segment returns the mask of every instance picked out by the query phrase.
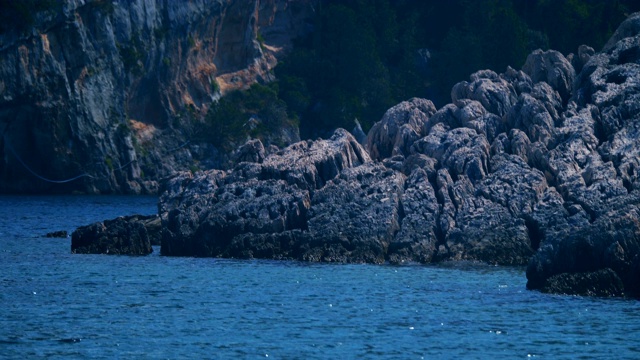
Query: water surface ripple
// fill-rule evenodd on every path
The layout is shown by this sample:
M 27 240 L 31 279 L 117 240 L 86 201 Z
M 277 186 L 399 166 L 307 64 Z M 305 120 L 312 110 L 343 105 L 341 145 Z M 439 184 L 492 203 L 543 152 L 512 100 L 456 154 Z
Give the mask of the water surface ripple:
M 33 197 L 1 196 L 0 207 L 0 358 L 101 359 L 128 358 L 359 358 L 419 359 L 428 358 L 457 359 L 491 358 L 520 359 L 640 358 L 640 303 L 636 301 L 597 299 L 549 295 L 526 291 L 524 269 L 462 264 L 443 266 L 413 266 L 335 265 L 264 261 L 244 261 L 204 258 L 171 258 L 158 256 L 159 248 L 149 257 L 138 257 L 70 254 L 70 239 L 53 239 L 41 237 L 49 231 L 72 230 L 79 225 L 127 214 L 156 212 L 155 199 L 140 197 Z

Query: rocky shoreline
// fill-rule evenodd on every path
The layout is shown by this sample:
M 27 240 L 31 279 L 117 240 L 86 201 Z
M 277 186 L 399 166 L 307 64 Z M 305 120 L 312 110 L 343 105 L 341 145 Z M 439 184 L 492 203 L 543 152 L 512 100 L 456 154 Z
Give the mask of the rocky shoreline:
M 452 103 L 438 109 L 428 100 L 412 99 L 395 106 L 371 129 L 362 145 L 346 130 L 338 129 L 330 139 L 299 142 L 281 150 L 267 150 L 256 140 L 244 146 L 241 161 L 232 170 L 178 173 L 164 184 L 158 210 L 162 223 L 162 254 L 169 256 L 197 256 L 280 259 L 349 263 L 426 263 L 468 260 L 504 265 L 527 265 L 527 288 L 551 292 L 583 295 L 640 297 L 640 51 L 640 13 L 626 19 L 600 53 L 584 46 L 568 58 L 555 51 L 533 51 L 520 71 L 509 68 L 502 74 L 481 70 L 452 89 Z

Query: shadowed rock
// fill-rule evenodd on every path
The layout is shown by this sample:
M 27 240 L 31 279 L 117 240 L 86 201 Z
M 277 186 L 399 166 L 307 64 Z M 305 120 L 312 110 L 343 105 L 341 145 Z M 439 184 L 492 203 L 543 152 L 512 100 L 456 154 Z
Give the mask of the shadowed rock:
M 153 220 L 158 218 L 158 215 L 147 216 L 133 215 L 135 216 L 120 217 L 112 220 L 108 220 L 81 227 L 72 233 L 71 248 L 72 253 L 85 254 L 135 255 L 149 255 L 152 251 L 150 236 L 146 226 L 153 222 Z
M 618 297 L 624 295 L 624 285 L 617 275 L 613 270 L 608 268 L 592 272 L 574 273 L 565 273 L 552 276 L 546 280 L 543 286 L 540 290 L 543 292 L 560 294 L 586 296 L 611 297 Z

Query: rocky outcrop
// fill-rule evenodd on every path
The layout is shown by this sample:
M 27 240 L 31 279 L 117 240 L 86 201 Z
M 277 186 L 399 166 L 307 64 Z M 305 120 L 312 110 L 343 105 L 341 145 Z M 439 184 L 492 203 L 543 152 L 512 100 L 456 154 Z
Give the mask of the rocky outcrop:
M 159 217 L 157 215 L 147 216 L 134 215 L 134 216 L 121 217 L 111 220 L 107 220 L 78 228 L 72 233 L 71 248 L 71 253 L 84 254 L 136 255 L 147 255 L 152 253 L 152 239 L 158 238 L 158 232 L 159 228 L 157 225 Z
M 542 245 L 529 264 L 527 271 L 528 287 L 547 291 L 605 296 L 627 295 L 640 298 L 640 276 L 639 207 L 640 203 L 637 180 L 638 144 L 637 129 L 640 124 L 640 112 L 638 108 L 640 73 L 640 14 L 634 14 L 623 23 L 601 52 L 589 57 L 576 79 L 573 97 L 576 105 L 570 105 L 563 115 L 563 126 L 559 129 L 562 141 L 557 141 L 556 149 L 551 149 L 544 159 L 558 189 L 565 199 L 564 208 L 570 213 L 554 223 L 545 225 Z
M 177 174 L 165 184 L 159 207 L 163 223 L 162 253 L 166 255 L 211 256 L 247 258 L 292 259 L 308 261 L 389 263 L 458 261 L 467 260 L 506 265 L 527 265 L 528 289 L 584 295 L 640 297 L 640 193 L 638 176 L 640 149 L 640 113 L 637 109 L 640 79 L 640 14 L 634 14 L 622 25 L 601 53 L 592 53 L 586 46 L 567 58 L 555 51 L 533 52 L 520 72 L 509 67 L 503 74 L 482 70 L 452 89 L 452 103 L 436 110 L 429 100 L 413 99 L 391 108 L 369 133 L 364 148 L 346 130 L 338 129 L 330 140 L 303 141 L 277 151 L 266 151 L 259 141 L 248 142 L 238 153 L 239 164 L 232 170 Z M 582 67 L 577 76 L 574 66 Z
M 270 81 L 270 70 L 276 63 L 276 57 L 285 52 L 292 38 L 305 29 L 304 21 L 311 11 L 310 1 L 268 0 L 234 1 L 200 0 L 192 1 L 137 0 L 131 1 L 67 0 L 47 2 L 47 8 L 33 15 L 33 25 L 10 27 L 0 35 L 0 192 L 157 193 L 159 180 L 179 170 L 187 170 L 199 162 L 205 167 L 221 165 L 212 159 L 225 159 L 215 147 L 193 134 L 213 101 L 226 92 L 247 87 L 257 81 Z M 283 131 L 282 142 L 289 143 L 295 131 Z
M 183 173 L 168 181 L 160 201 L 160 210 L 163 221 L 162 255 L 214 256 L 252 256 L 265 253 L 261 248 L 276 242 L 280 251 L 272 251 L 272 257 L 283 258 L 300 258 L 309 251 L 302 246 L 308 244 L 310 227 L 317 230 L 308 219 L 313 196 L 320 191 L 342 171 L 369 162 L 369 155 L 347 131 L 340 129 L 328 140 L 299 142 L 268 156 L 261 162 L 242 162 L 229 172 L 214 170 L 195 174 Z M 258 237 L 260 241 L 248 237 L 248 235 Z M 251 147 L 260 149 L 260 145 Z
M 163 254 L 282 258 L 318 261 L 392 263 L 470 260 L 509 265 L 528 265 L 529 288 L 561 291 L 574 281 L 578 294 L 636 294 L 640 256 L 636 242 L 637 206 L 637 134 L 638 112 L 634 107 L 640 70 L 633 54 L 640 48 L 638 32 L 629 37 L 615 35 L 621 39 L 596 55 L 584 47 L 568 59 L 556 51 L 534 51 L 520 71 L 509 68 L 502 75 L 488 70 L 478 72 L 452 89 L 452 103 L 437 110 L 429 100 L 413 99 L 391 108 L 368 133 L 365 152 L 347 132 L 339 129 L 331 140 L 301 142 L 268 156 L 257 142 L 250 142 L 238 153 L 243 161 L 230 172 L 211 172 L 194 176 L 181 175 L 171 180 L 160 204 L 167 230 L 163 239 Z M 598 279 L 598 286 L 585 286 L 591 279 Z M 583 68 L 577 76 L 573 63 Z M 632 27 L 625 22 L 620 29 Z
M 403 102 L 393 107 L 387 111 L 381 120 L 373 125 L 366 140 L 366 148 L 373 160 L 380 160 L 397 155 L 407 156 L 409 152 L 408 146 L 426 134 L 426 126 L 430 117 L 436 112 L 436 108 L 430 100 L 414 98 L 408 101 Z

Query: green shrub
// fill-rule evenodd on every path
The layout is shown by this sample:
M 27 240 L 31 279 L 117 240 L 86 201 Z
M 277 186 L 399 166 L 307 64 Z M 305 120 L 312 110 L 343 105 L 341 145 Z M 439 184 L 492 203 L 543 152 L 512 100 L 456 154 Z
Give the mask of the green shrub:
M 105 163 L 109 170 L 112 171 L 114 170 L 113 159 L 109 156 L 108 155 L 105 159 Z

